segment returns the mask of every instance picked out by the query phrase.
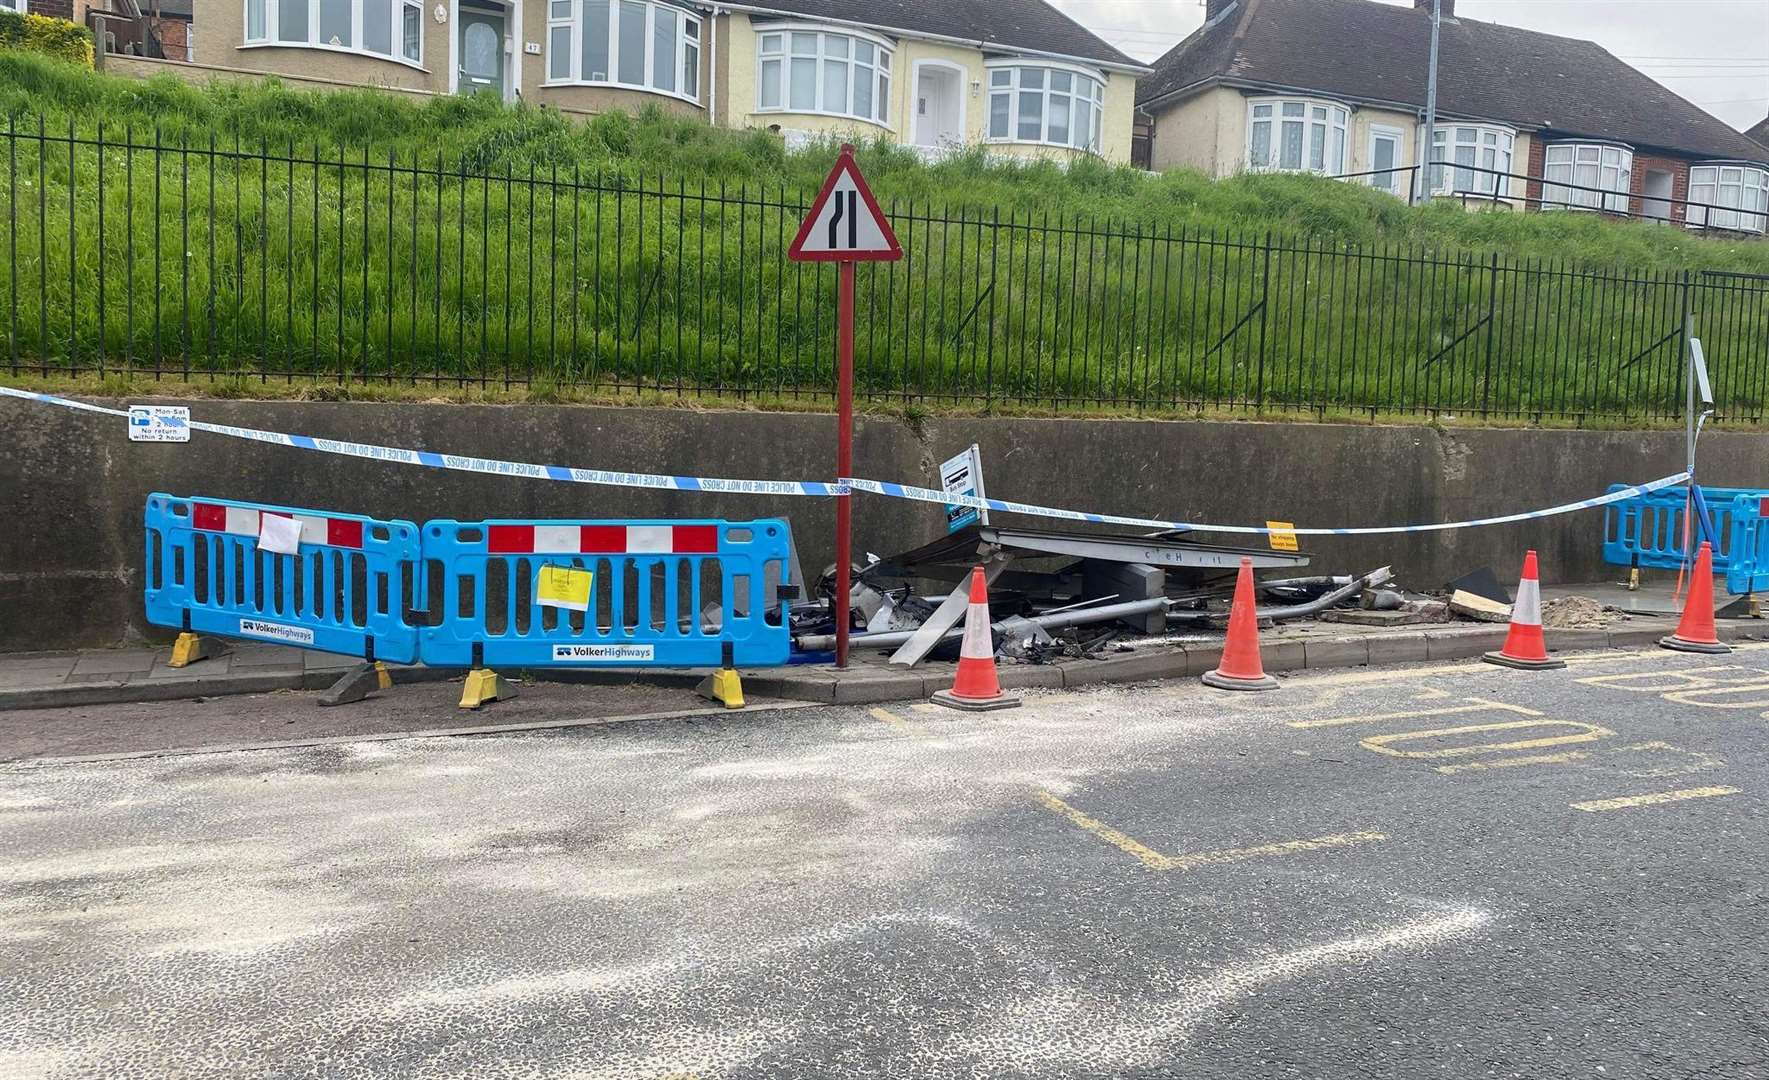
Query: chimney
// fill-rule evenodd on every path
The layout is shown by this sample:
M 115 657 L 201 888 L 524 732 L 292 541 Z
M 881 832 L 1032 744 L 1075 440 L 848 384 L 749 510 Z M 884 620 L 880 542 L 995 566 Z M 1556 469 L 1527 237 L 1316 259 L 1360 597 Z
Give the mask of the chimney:
M 1236 0 L 1205 0 L 1206 16 L 1206 23 L 1214 22 L 1236 3 Z
M 1454 5 L 1456 0 L 1441 0 L 1441 14 L 1444 19 L 1455 19 Z M 1428 14 L 1432 11 L 1434 0 L 1414 0 L 1415 8 Z

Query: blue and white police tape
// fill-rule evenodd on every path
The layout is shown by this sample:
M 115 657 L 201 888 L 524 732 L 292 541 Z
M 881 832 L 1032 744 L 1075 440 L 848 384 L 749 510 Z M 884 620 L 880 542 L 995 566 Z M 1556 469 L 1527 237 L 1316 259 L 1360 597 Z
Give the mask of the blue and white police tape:
M 481 474 L 644 489 L 795 496 L 828 496 L 846 493 L 838 485 L 816 482 L 727 479 L 610 471 L 506 461 L 383 446 L 210 423 L 193 420 L 187 425 L 193 430 L 230 437 L 350 457 Z M 105 415 L 127 417 L 127 412 L 50 395 L 0 387 L 0 395 Z
M 1435 532 L 1520 522 L 1600 507 L 1689 482 L 1687 471 L 1580 501 L 1522 513 L 1466 521 L 1381 527 L 1276 529 L 1269 527 L 1219 525 L 1100 514 L 949 493 L 927 488 L 856 478 L 840 478 L 835 483 L 728 479 L 608 471 L 477 458 L 259 430 L 191 420 L 190 429 L 230 437 L 344 456 L 482 474 L 644 489 L 797 496 L 838 496 L 854 491 L 907 500 L 971 507 L 1052 519 L 1149 529 L 1250 534 L 1288 533 L 1297 535 L 1346 536 Z M 65 398 L 0 386 L 0 395 L 108 416 L 127 417 L 127 412 Z
M 1519 522 L 1599 507 L 1688 482 L 1690 475 L 1685 472 L 1584 500 L 1544 509 L 1503 516 L 1455 522 L 1379 527 L 1339 528 L 1279 528 L 1195 523 L 1088 513 L 994 499 L 952 494 L 937 490 L 856 478 L 837 481 L 852 490 L 896 498 L 1091 523 L 1166 530 L 1254 534 L 1282 533 L 1299 535 L 1336 536 L 1414 533 L 1453 530 Z

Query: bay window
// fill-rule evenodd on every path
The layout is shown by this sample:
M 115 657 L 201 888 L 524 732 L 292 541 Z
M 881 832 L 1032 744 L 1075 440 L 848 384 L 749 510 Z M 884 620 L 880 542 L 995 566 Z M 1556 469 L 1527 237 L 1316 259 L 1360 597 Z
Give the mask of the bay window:
M 1717 228 L 1762 234 L 1769 230 L 1769 167 L 1740 163 L 1716 163 L 1690 167 L 1689 198 L 1691 204 L 1687 209 L 1686 221 L 1691 228 Z
M 293 46 L 359 53 L 415 65 L 422 64 L 422 31 L 424 6 L 421 0 L 245 0 L 245 45 Z
M 1559 207 L 1624 213 L 1628 211 L 1632 169 L 1632 153 L 1630 148 L 1609 144 L 1585 143 L 1553 143 L 1545 148 L 1543 209 Z
M 1043 144 L 1074 148 L 1096 153 L 1100 151 L 1103 111 L 1104 81 L 1098 75 L 1079 69 L 1050 65 L 991 63 L 989 67 L 989 107 L 987 137 L 989 141 Z
M 1492 125 L 1472 124 L 1438 127 L 1433 134 L 1431 190 L 1434 195 L 1475 194 L 1501 199 L 1508 197 L 1509 177 L 1505 175 L 1512 171 L 1516 133 L 1510 129 Z M 1455 169 L 1445 168 L 1445 163 L 1454 163 Z
M 625 86 L 699 101 L 701 22 L 698 16 L 680 7 L 656 0 L 547 0 L 547 81 L 549 85 L 584 84 Z
M 1293 171 L 1335 176 L 1345 174 L 1348 109 L 1335 103 L 1303 99 L 1282 99 L 1260 98 L 1249 101 L 1247 158 L 1249 169 L 1256 171 Z
M 758 112 L 781 111 L 830 115 L 887 124 L 893 50 L 881 39 L 798 28 L 769 29 L 760 32 L 758 50 Z

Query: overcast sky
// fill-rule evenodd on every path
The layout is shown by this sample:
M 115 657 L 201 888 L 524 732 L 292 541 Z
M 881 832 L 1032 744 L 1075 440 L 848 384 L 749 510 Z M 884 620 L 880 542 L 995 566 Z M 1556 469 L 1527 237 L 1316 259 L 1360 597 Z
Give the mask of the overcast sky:
M 1769 115 L 1769 0 L 1456 0 L 1457 15 L 1596 41 L 1623 59 L 1736 128 L 1744 129 Z M 1060 8 L 1133 57 L 1151 61 L 1203 23 L 1203 0 L 1052 0 Z M 1413 0 L 1381 0 L 1408 6 Z

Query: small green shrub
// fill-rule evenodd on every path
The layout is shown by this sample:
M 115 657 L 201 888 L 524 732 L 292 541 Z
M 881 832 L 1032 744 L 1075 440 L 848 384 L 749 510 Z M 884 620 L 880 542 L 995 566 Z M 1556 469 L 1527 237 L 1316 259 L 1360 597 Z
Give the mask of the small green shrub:
M 0 11 L 0 48 L 30 50 L 91 68 L 94 63 L 93 43 L 89 30 L 71 21 L 52 17 L 6 11 Z

